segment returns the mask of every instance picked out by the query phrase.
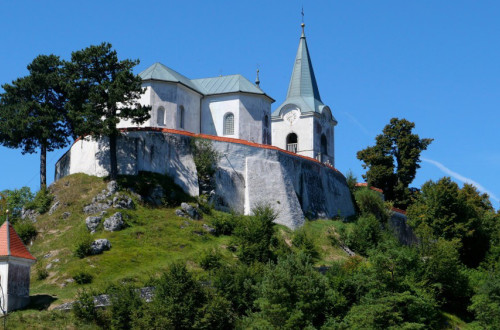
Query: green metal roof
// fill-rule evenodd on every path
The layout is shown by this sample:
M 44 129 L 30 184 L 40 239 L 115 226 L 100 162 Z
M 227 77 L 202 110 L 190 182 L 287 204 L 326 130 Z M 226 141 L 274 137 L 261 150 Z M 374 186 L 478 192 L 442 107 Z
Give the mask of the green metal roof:
M 209 78 L 196 79 L 192 80 L 186 77 L 172 69 L 160 63 L 155 63 L 138 75 L 144 80 L 157 80 L 178 83 L 182 84 L 201 94 L 206 95 L 223 94 L 237 92 L 249 93 L 263 95 L 269 98 L 274 102 L 275 101 L 258 87 L 241 75 L 232 75 Z
M 158 80 L 170 82 L 180 83 L 193 90 L 203 94 L 193 82 L 188 78 L 179 73 L 172 69 L 162 64 L 157 62 L 152 65 L 148 68 L 140 73 L 139 76 L 144 80 Z
M 321 113 L 325 106 L 321 100 L 320 95 L 315 76 L 305 37 L 304 30 L 302 30 L 302 34 L 300 38 L 299 44 L 290 81 L 286 100 L 271 114 L 274 116 L 279 116 L 282 108 L 288 104 L 294 104 L 298 106 L 302 112 L 316 112 Z
M 257 94 L 263 95 L 267 96 L 263 91 L 244 77 L 242 75 L 236 74 L 237 75 L 232 75 L 209 78 L 195 79 L 191 81 L 199 88 L 199 89 L 203 91 L 205 95 L 221 94 L 237 92 L 241 92 Z

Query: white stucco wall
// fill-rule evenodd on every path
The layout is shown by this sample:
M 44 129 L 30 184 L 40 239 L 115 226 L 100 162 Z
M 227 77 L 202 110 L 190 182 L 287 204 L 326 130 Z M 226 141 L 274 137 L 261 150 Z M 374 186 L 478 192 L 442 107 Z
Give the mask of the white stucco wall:
M 210 135 L 223 136 L 234 138 L 239 138 L 240 134 L 240 126 L 237 124 L 240 120 L 240 100 L 238 94 L 229 94 L 225 95 L 217 95 L 207 96 L 202 99 L 201 108 L 201 133 Z M 230 135 L 223 135 L 223 126 L 224 116 L 228 113 L 232 113 L 234 116 L 234 134 Z
M 30 270 L 31 266 L 34 262 L 34 260 L 20 258 L 9 256 L 4 256 L 0 262 L 0 282 L 2 290 L 0 290 L 0 295 L 2 295 L 2 307 L 4 310 L 11 311 L 23 308 L 29 304 Z
M 287 149 L 286 144 L 287 136 L 292 133 L 297 134 L 298 140 L 298 154 L 313 158 L 317 156 L 314 152 L 314 116 L 311 114 L 302 115 L 297 108 L 291 108 L 284 112 L 282 116 L 277 118 L 275 117 L 272 118 L 272 145 L 273 145 L 285 150 Z
M 316 161 L 289 154 L 273 148 L 256 147 L 242 143 L 210 140 L 214 149 L 221 155 L 215 177 L 217 208 L 249 214 L 254 205 L 263 202 L 269 202 L 279 213 L 278 222 L 294 229 L 303 223 L 305 216 L 309 218 L 331 218 L 339 215 L 345 217 L 352 215 L 354 211 L 350 193 L 343 175 Z M 139 171 L 150 171 L 169 175 L 188 193 L 194 196 L 199 194 L 197 173 L 190 147 L 191 136 L 165 132 L 137 131 L 127 133 L 118 140 L 118 151 L 119 173 L 135 174 Z M 56 163 L 56 180 L 66 175 L 81 172 L 91 175 L 104 176 L 108 174 L 109 162 L 105 163 L 107 158 L 102 156 L 107 152 L 105 139 L 99 141 L 86 141 L 81 144 L 77 143 Z
M 0 261 L 0 283 L 2 290 L 0 290 L 0 297 L 1 301 L 0 301 L 2 309 L 6 311 L 8 304 L 8 296 L 7 292 L 8 284 L 8 263 L 5 261 Z

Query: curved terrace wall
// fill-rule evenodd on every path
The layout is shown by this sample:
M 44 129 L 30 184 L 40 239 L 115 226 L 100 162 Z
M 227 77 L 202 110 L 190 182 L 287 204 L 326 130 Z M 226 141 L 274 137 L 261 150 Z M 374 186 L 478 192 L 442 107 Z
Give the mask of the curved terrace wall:
M 215 175 L 216 208 L 226 210 L 231 209 L 240 213 L 249 214 L 254 206 L 261 203 L 269 203 L 279 214 L 276 222 L 295 229 L 303 224 L 305 215 L 311 219 L 321 218 L 346 217 L 355 214 L 349 190 L 343 175 L 332 167 L 321 163 L 314 159 L 294 154 L 273 146 L 258 144 L 242 140 L 185 132 L 169 129 L 147 128 L 130 128 L 122 130 L 123 134 L 117 141 L 119 174 L 135 175 L 140 171 L 150 171 L 169 175 L 190 195 L 197 196 L 199 192 L 196 168 L 190 146 L 190 140 L 196 137 L 211 140 L 213 146 L 222 156 L 217 165 L 217 171 Z M 108 142 L 106 138 L 96 140 L 86 137 L 76 141 L 68 151 L 56 164 L 55 180 L 74 173 L 83 173 L 99 176 L 107 176 L 109 172 Z

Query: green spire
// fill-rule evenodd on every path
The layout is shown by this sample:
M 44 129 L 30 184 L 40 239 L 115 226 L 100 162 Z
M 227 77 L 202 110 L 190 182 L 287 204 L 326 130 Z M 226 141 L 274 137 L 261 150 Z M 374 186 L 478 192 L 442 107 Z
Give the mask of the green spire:
M 304 32 L 305 24 L 301 23 L 302 31 L 296 56 L 290 81 L 288 90 L 287 97 L 283 104 L 273 112 L 273 116 L 278 116 L 283 107 L 288 104 L 294 104 L 298 106 L 303 113 L 310 112 L 316 112 L 321 113 L 325 106 L 321 100 L 319 91 L 310 57 Z
M 302 22 L 302 35 L 301 35 L 298 49 L 288 90 L 287 98 L 300 97 L 313 97 L 320 102 L 321 100 L 315 76 L 308 49 L 304 30 L 305 24 Z

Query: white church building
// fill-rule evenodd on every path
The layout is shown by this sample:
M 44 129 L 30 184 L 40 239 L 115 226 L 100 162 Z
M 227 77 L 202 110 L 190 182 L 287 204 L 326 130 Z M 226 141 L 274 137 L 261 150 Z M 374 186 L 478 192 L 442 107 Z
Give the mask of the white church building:
M 156 63 L 140 73 L 145 91 L 141 98 L 141 104 L 152 106 L 150 119 L 140 125 L 125 121 L 119 123 L 118 128 L 145 127 L 153 127 L 180 130 L 194 133 L 235 138 L 261 144 L 272 145 L 291 152 L 316 159 L 334 166 L 334 128 L 337 123 L 330 110 L 321 100 L 309 53 L 302 23 L 302 31 L 290 81 L 286 100 L 275 110 L 271 113 L 271 105 L 275 100 L 265 93 L 259 86 L 258 75 L 255 84 L 239 74 L 209 78 L 191 79 L 160 63 Z

